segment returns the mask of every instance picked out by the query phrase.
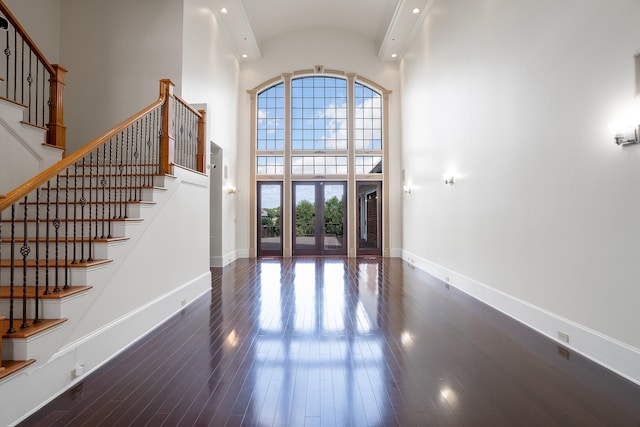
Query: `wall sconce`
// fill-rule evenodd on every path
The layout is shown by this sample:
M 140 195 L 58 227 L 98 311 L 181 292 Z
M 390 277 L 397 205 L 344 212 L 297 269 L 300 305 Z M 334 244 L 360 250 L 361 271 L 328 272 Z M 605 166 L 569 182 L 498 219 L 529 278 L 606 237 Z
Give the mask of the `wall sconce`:
M 616 121 L 609 122 L 609 130 L 614 136 L 615 143 L 622 146 L 627 145 L 639 143 L 638 132 L 639 126 L 635 124 L 636 122 L 631 114 Z
M 450 176 L 446 176 L 444 177 L 444 181 L 445 185 L 453 185 L 454 183 L 454 176 L 452 175 Z
M 411 194 L 412 190 L 412 187 L 409 185 L 404 185 L 403 188 L 404 193 L 407 194 Z
M 634 127 L 625 131 L 616 131 L 614 138 L 616 144 L 624 146 L 626 145 L 635 144 L 639 142 L 638 137 L 638 127 Z

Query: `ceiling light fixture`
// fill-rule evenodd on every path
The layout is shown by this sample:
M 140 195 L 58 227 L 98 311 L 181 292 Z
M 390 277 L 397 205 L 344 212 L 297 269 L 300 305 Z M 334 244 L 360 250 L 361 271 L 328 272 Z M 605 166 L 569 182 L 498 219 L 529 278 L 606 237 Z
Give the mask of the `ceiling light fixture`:
M 421 11 L 420 10 L 419 8 L 415 8 L 412 10 L 413 14 L 417 14 Z
M 396 58 L 397 56 L 397 54 L 396 53 L 392 53 L 391 56 L 392 58 Z
M 228 12 L 228 10 L 227 9 L 223 7 L 223 8 L 220 9 L 221 13 L 223 14 L 227 14 Z
M 244 57 L 245 59 L 249 57 L 248 56 L 246 53 L 241 55 L 243 59 Z

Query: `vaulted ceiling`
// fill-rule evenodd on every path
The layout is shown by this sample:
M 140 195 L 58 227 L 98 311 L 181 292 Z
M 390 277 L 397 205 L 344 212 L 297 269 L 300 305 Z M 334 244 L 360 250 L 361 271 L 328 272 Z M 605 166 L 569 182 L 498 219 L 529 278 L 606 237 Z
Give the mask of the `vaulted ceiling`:
M 261 57 L 260 48 L 265 41 L 293 32 L 308 29 L 318 29 L 350 31 L 375 42 L 379 49 L 378 57 L 384 61 L 396 61 L 401 57 L 417 26 L 427 12 L 433 0 L 213 0 L 216 8 L 216 14 L 228 33 L 238 57 L 243 61 L 257 60 Z

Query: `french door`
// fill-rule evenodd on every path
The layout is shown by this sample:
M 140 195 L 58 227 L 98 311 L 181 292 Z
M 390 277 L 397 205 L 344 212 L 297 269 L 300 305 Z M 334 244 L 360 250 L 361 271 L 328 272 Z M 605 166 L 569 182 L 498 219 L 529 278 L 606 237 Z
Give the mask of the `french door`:
M 292 196 L 293 202 L 292 223 L 293 241 L 292 252 L 294 256 L 303 255 L 347 255 L 346 226 L 347 220 L 346 213 L 346 182 L 314 181 L 300 181 L 292 183 Z
M 381 182 L 375 182 L 363 181 L 357 183 L 357 210 L 358 214 L 357 218 L 358 234 L 358 238 L 357 255 L 376 255 L 380 256 L 382 252 L 381 238 L 382 234 L 382 202 Z
M 258 256 L 283 256 L 282 225 L 282 182 L 257 182 L 258 204 Z

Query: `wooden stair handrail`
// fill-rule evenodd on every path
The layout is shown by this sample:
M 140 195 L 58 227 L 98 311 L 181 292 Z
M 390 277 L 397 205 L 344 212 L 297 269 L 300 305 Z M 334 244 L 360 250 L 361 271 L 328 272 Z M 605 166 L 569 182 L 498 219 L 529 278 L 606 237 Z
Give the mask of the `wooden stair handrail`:
M 46 58 L 22 26 L 4 3 L 2 0 L 0 0 L 0 12 L 2 12 L 6 18 L 16 29 L 25 42 L 43 64 L 50 74 L 55 75 L 56 71 L 53 66 Z
M 16 33 L 20 35 L 22 42 L 28 46 L 31 52 L 35 55 L 37 59 L 49 73 L 49 121 L 46 125 L 48 129 L 47 138 L 47 144 L 64 149 L 66 148 L 66 127 L 64 123 L 64 97 L 65 77 L 66 69 L 58 64 L 51 64 L 24 28 L 2 0 L 0 0 L 0 11 L 14 28 Z
M 39 187 L 44 185 L 58 174 L 71 166 L 93 151 L 102 146 L 112 138 L 151 111 L 160 106 L 169 98 L 173 83 L 169 80 L 160 80 L 160 95 L 157 101 L 130 117 L 76 151 L 67 156 L 57 163 L 48 168 L 8 193 L 6 194 L 4 198 L 0 198 L 0 213 L 9 207 L 20 200 Z

